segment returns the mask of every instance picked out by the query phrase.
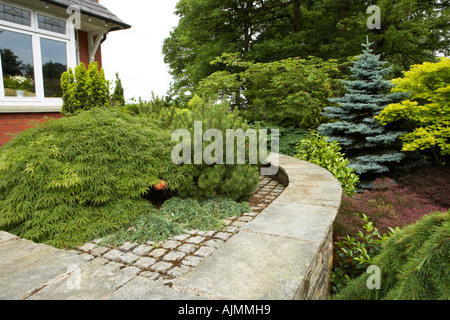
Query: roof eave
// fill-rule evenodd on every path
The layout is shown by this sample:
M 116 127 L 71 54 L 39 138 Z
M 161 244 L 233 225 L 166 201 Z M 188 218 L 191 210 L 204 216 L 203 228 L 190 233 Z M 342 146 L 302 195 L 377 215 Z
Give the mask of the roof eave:
M 81 10 L 81 13 L 92 17 L 95 18 L 103 20 L 108 23 L 112 23 L 117 25 L 121 28 L 116 27 L 111 29 L 108 31 L 113 31 L 127 29 L 131 28 L 131 25 L 125 23 L 121 21 L 117 21 L 113 19 L 90 12 L 84 11 L 86 10 Z M 41 1 L 46 2 L 53 5 L 65 8 L 69 7 L 59 2 L 51 0 L 43 0 Z

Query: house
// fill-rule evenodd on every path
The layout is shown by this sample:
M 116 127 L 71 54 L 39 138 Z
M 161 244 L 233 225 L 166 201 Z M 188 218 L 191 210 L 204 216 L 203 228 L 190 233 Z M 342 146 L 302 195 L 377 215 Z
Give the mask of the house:
M 62 99 L 62 94 L 60 86 L 60 77 L 63 72 L 76 66 L 81 62 L 87 65 L 96 60 L 101 68 L 101 45 L 106 39 L 109 32 L 126 29 L 131 27 L 95 0 L 0 0 L 0 51 L 1 55 L 0 74 L 0 147 L 11 139 L 11 133 L 19 132 L 29 127 L 32 120 L 45 121 L 44 117 L 61 117 Z

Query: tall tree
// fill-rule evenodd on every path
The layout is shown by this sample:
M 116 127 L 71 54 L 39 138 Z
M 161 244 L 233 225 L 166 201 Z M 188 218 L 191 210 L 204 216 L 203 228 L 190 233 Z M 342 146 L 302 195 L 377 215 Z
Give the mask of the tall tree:
M 359 54 L 358 46 L 363 41 L 368 31 L 366 24 L 368 18 L 367 9 L 370 5 L 377 4 L 381 9 L 381 28 L 370 31 L 376 51 L 387 61 L 394 65 L 394 71 L 400 76 L 400 71 L 409 69 L 410 65 L 434 60 L 437 52 L 449 55 L 450 40 L 449 33 L 450 5 L 448 0 L 382 0 L 376 1 L 354 0 L 325 0 L 319 1 L 303 0 L 179 0 L 175 12 L 180 18 L 178 25 L 164 42 L 163 47 L 164 56 L 174 78 L 173 90 L 177 92 L 185 90 L 194 91 L 200 81 L 215 72 L 222 70 L 223 66 L 211 65 L 210 62 L 224 53 L 238 52 L 243 55 L 244 60 L 258 62 L 270 62 L 289 58 L 315 56 L 326 60 L 332 58 L 342 61 Z
M 359 174 L 363 185 L 381 174 L 389 171 L 395 163 L 399 163 L 404 157 L 403 153 L 396 151 L 401 148 L 396 146 L 397 138 L 403 133 L 381 125 L 375 118 L 388 104 L 401 101 L 406 96 L 404 92 L 394 93 L 389 93 L 393 86 L 392 82 L 384 79 L 391 70 L 385 66 L 386 62 L 380 60 L 380 55 L 374 55 L 369 47 L 373 44 L 365 43 L 363 52 L 354 63 L 351 69 L 351 80 L 344 82 L 347 92 L 343 97 L 330 99 L 331 102 L 335 102 L 339 105 L 324 108 L 324 115 L 334 121 L 326 124 L 322 124 L 318 129 L 321 134 L 329 137 L 330 141 L 338 141 L 350 162 L 350 166 Z

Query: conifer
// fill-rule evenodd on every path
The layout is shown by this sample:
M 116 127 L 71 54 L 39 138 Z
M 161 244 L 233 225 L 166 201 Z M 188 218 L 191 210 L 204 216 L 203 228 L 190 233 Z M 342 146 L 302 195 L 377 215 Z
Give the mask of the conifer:
M 385 66 L 387 62 L 381 61 L 379 55 L 375 55 L 369 47 L 373 44 L 368 42 L 363 45 L 364 49 L 351 68 L 351 80 L 343 82 L 347 92 L 343 97 L 329 99 L 329 101 L 339 104 L 324 108 L 323 115 L 333 121 L 322 125 L 318 129 L 320 134 L 327 136 L 330 141 L 337 141 L 350 162 L 349 166 L 355 170 L 360 176 L 362 184 L 377 177 L 382 173 L 388 172 L 394 163 L 398 163 L 404 158 L 404 154 L 398 151 L 401 148 L 396 146 L 397 138 L 403 133 L 381 125 L 375 118 L 388 104 L 402 100 L 404 93 L 389 93 L 394 84 L 384 78 L 391 72 L 391 68 Z

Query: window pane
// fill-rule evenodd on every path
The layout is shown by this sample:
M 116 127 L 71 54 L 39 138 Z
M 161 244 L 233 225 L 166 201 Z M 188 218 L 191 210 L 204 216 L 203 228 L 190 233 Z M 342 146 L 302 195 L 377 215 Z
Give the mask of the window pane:
M 31 26 L 30 13 L 30 12 L 16 8 L 11 6 L 0 4 L 0 20 L 21 24 L 27 26 Z
M 62 97 L 62 91 L 60 81 L 61 76 L 63 72 L 67 71 L 67 62 L 66 43 L 60 41 L 52 40 L 41 38 L 41 47 L 42 63 L 44 83 L 44 91 L 45 97 Z
M 38 26 L 41 30 L 42 29 L 63 34 L 66 34 L 66 25 L 65 21 L 64 21 L 50 17 L 41 15 L 38 15 Z
M 0 29 L 0 47 L 2 71 L 5 96 L 18 96 L 35 97 L 34 72 L 32 45 L 31 37 L 32 36 Z

